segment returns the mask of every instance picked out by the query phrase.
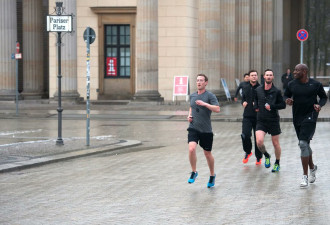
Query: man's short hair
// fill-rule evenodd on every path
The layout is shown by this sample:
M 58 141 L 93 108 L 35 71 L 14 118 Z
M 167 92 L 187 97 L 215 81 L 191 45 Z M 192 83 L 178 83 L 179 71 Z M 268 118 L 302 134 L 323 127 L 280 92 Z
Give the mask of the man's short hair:
M 257 70 L 251 70 L 248 72 L 249 76 L 252 72 L 256 72 L 258 74 Z
M 208 81 L 208 77 L 204 74 L 198 74 L 197 77 L 199 76 L 203 76 L 205 79 L 205 81 Z
M 249 73 L 246 73 L 242 76 L 245 78 L 247 76 L 249 76 Z
M 271 69 L 266 69 L 264 72 L 264 74 L 269 71 L 270 71 L 274 74 L 273 70 Z

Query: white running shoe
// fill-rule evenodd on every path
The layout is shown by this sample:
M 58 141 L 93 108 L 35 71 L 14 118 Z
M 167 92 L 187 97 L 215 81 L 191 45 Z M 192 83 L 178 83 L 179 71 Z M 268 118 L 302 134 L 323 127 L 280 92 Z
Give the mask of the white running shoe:
M 301 180 L 300 187 L 303 188 L 304 188 L 308 186 L 308 176 L 307 175 L 303 175 L 302 178 L 302 182 Z
M 310 171 L 309 180 L 310 183 L 314 183 L 316 179 L 316 177 L 317 165 L 314 165 L 314 169 L 313 169 Z

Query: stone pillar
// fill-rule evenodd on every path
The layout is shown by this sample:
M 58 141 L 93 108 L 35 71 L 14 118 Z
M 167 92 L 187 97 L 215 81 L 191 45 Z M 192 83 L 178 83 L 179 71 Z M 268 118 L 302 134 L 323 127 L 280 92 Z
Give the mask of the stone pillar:
M 237 3 L 236 10 L 237 27 L 236 30 L 236 52 L 237 58 L 236 65 L 236 78 L 237 78 L 241 81 L 243 80 L 243 76 L 244 74 L 249 72 L 250 68 L 250 60 L 249 55 L 250 47 L 249 43 L 250 39 L 250 26 L 249 19 L 250 15 L 249 11 L 250 9 L 249 4 L 249 0 L 242 0 Z
M 273 35 L 273 1 L 271 0 L 263 0 L 262 5 L 262 66 L 263 70 L 268 69 L 272 69 L 272 60 Z
M 235 30 L 236 25 L 235 22 L 235 7 L 236 1 L 228 0 L 221 1 L 220 12 L 221 31 L 220 38 L 221 49 L 220 58 L 220 77 L 225 79 L 229 89 L 230 90 L 236 89 L 235 80 L 235 70 L 236 64 L 235 47 L 236 49 L 235 42 L 236 37 Z
M 274 1 L 273 10 L 273 19 L 274 23 L 273 30 L 273 68 L 274 74 L 276 74 L 280 75 L 284 73 L 283 62 L 285 58 L 283 54 L 283 21 L 283 0 L 276 0 L 278 1 Z M 282 87 L 280 78 L 276 79 L 275 83 L 278 88 Z M 287 58 L 289 58 L 288 55 Z M 289 52 L 289 47 L 288 50 Z
M 0 41 L 1 45 L 0 52 L 0 99 L 7 100 L 14 100 L 16 91 L 16 60 L 11 59 L 11 54 L 16 52 L 17 30 L 16 5 L 16 1 L 8 0 L 0 0 Z
M 142 0 L 137 0 L 137 12 L 136 47 L 137 45 L 136 54 L 136 66 L 137 70 L 136 77 L 136 91 L 133 99 L 137 101 L 161 101 L 164 99 L 160 97 L 158 90 L 158 1 Z
M 75 101 L 79 100 L 80 96 L 77 90 L 77 32 L 76 34 L 77 29 L 76 4 L 76 0 L 62 0 L 64 9 L 64 15 L 74 14 L 73 21 L 73 28 L 72 26 L 73 31 L 72 33 L 68 33 L 64 35 L 62 33 L 63 39 L 62 37 L 61 58 L 61 72 L 62 77 L 61 81 L 62 81 L 61 85 L 62 90 L 61 92 L 62 100 L 71 100 Z M 57 99 L 58 94 L 57 90 L 53 98 Z
M 220 88 L 221 88 L 220 75 L 220 0 L 200 0 L 199 3 L 199 69 L 199 73 L 203 73 L 208 76 L 209 80 L 207 89 L 213 93 L 219 98 L 221 93 Z
M 45 20 L 42 12 L 43 10 L 43 4 L 42 0 L 22 0 L 23 8 L 23 90 L 22 94 L 25 99 L 39 99 L 44 96 L 43 67 L 43 30 L 45 29 L 43 26 L 43 20 Z
M 258 71 L 259 79 L 260 81 L 260 78 L 263 72 L 262 69 L 262 0 L 251 0 L 250 3 L 250 57 L 250 69 L 254 69 Z

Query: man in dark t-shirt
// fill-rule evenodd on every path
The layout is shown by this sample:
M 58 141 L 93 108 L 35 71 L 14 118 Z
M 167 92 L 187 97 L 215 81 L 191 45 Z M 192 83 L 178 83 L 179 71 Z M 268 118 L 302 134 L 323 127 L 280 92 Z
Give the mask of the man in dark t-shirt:
M 203 148 L 206 159 L 209 167 L 210 173 L 210 177 L 209 181 L 207 185 L 208 188 L 213 187 L 215 183 L 214 162 L 214 158 L 211 152 L 213 143 L 213 135 L 211 123 L 211 112 L 220 112 L 220 108 L 218 100 L 214 94 L 206 90 L 206 87 L 208 83 L 208 79 L 206 75 L 202 74 L 197 74 L 197 92 L 190 95 L 190 106 L 189 113 L 187 119 L 189 123 L 188 132 L 189 155 L 189 159 L 191 166 L 192 170 L 190 178 L 188 179 L 188 183 L 194 183 L 198 175 L 196 163 L 197 162 L 196 149 L 198 143 Z
M 302 188 L 308 187 L 308 183 L 314 183 L 316 179 L 316 175 L 317 165 L 314 165 L 312 155 L 312 151 L 310 147 L 310 141 L 315 133 L 317 118 L 322 106 L 326 104 L 327 100 L 327 96 L 321 83 L 308 77 L 308 67 L 304 64 L 298 64 L 293 72 L 295 80 L 289 82 L 287 89 L 285 90 L 284 97 L 287 105 L 292 105 L 293 122 L 299 142 L 299 146 L 301 150 L 301 160 L 303 168 L 303 174 L 300 186 Z M 310 170 L 310 174 L 308 178 L 308 166 Z M 319 101 L 317 100 L 317 96 L 319 97 Z

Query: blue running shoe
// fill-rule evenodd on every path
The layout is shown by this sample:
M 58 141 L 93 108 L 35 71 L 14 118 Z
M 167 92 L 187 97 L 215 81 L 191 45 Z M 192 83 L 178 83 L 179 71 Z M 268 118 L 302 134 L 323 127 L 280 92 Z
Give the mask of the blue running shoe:
M 215 176 L 210 176 L 207 186 L 209 188 L 213 187 L 215 184 L 215 180 L 216 174 L 213 175 Z
M 265 167 L 268 168 L 271 166 L 270 160 L 270 156 L 269 158 L 267 157 L 265 157 Z
M 280 165 L 276 164 L 274 164 L 274 166 L 272 170 L 272 172 L 278 172 L 280 169 Z
M 197 170 L 196 172 L 191 172 L 191 175 L 189 179 L 188 178 L 188 183 L 194 183 L 196 178 L 197 178 L 198 174 Z

